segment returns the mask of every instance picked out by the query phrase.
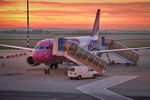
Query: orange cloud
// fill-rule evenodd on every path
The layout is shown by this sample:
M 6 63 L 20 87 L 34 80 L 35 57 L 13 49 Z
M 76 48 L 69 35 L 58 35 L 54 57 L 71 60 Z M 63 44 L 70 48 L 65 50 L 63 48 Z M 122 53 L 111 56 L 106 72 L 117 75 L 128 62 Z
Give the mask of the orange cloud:
M 7 1 L 1 0 L 0 3 L 1 8 L 3 6 L 7 6 L 5 5 L 9 6 L 7 5 L 13 5 L 17 3 L 13 1 Z
M 93 23 L 96 11 L 96 9 L 100 8 L 102 12 L 101 17 L 101 23 L 102 29 L 140 29 L 147 30 L 150 25 L 150 10 L 149 5 L 150 7 L 150 2 L 147 1 L 143 2 L 126 2 L 124 1 L 123 3 L 116 0 L 114 1 L 116 2 L 97 2 L 100 0 L 95 0 L 91 3 L 86 0 L 88 2 L 84 2 L 68 3 L 66 1 L 62 2 L 47 2 L 50 0 L 31 0 L 30 3 L 30 23 L 31 27 L 49 27 L 56 28 L 54 27 L 65 28 L 91 28 Z M 15 21 L 18 23 L 13 26 L 18 27 L 23 27 L 25 26 L 26 14 L 25 9 L 26 11 L 26 6 L 25 2 L 18 1 L 15 3 L 12 1 L 6 2 L 6 1 L 2 4 L 5 8 L 4 10 L 0 10 L 0 21 L 3 23 L 0 23 L 0 27 L 4 26 L 5 27 L 13 25 Z M 13 7 L 13 5 L 17 4 L 18 2 L 18 6 Z M 6 7 L 14 8 L 11 10 Z M 12 22 L 9 20 L 14 20 L 14 22 L 10 23 Z

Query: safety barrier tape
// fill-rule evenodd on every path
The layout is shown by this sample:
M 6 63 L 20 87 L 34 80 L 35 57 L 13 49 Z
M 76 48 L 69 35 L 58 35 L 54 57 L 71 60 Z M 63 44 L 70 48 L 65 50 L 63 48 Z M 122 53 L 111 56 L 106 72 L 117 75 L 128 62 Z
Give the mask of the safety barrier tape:
M 27 53 L 18 53 L 20 54 L 16 54 L 4 56 L 0 56 L 0 59 L 8 59 L 18 57 L 27 55 Z

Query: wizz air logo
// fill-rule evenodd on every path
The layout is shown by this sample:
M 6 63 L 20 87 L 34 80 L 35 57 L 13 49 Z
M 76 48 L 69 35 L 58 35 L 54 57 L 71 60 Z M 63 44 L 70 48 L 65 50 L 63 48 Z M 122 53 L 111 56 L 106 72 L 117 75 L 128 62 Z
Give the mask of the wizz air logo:
M 96 41 L 92 40 L 94 41 L 90 41 L 88 46 L 88 50 L 91 51 L 96 49 Z

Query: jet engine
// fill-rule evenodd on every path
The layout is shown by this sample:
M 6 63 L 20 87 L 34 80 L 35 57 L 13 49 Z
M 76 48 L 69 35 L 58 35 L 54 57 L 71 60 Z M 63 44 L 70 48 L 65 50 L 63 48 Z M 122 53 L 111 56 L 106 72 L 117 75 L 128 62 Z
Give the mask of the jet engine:
M 40 63 L 38 63 L 34 60 L 32 56 L 29 56 L 29 58 L 28 56 L 26 60 L 29 65 L 34 66 L 40 65 Z

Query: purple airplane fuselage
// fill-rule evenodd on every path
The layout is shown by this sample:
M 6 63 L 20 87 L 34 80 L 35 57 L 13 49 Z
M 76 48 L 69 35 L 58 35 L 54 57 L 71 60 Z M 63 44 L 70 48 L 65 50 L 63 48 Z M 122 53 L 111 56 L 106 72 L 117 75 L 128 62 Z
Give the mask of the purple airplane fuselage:
M 44 39 L 46 40 L 39 41 L 36 45 L 34 50 L 32 56 L 36 63 L 43 63 L 47 64 L 54 63 L 64 60 L 64 57 L 60 56 L 59 57 L 57 56 L 52 55 L 53 44 L 53 40 L 51 39 Z
M 47 65 L 50 64 L 62 62 L 65 58 L 66 57 L 61 56 L 57 56 L 53 55 L 52 50 L 53 52 L 53 39 L 44 39 L 46 40 L 42 40 L 37 43 L 32 54 L 32 56 L 29 56 L 27 59 L 27 63 L 28 63 L 33 66 L 36 66 L 42 63 L 47 64 Z M 92 47 L 91 42 L 94 42 L 92 41 L 96 39 L 96 38 L 92 36 L 87 36 L 83 37 L 79 37 L 71 38 L 73 37 L 67 38 L 67 40 L 72 41 L 78 42 L 81 47 L 83 47 L 85 49 L 89 50 L 89 46 Z

